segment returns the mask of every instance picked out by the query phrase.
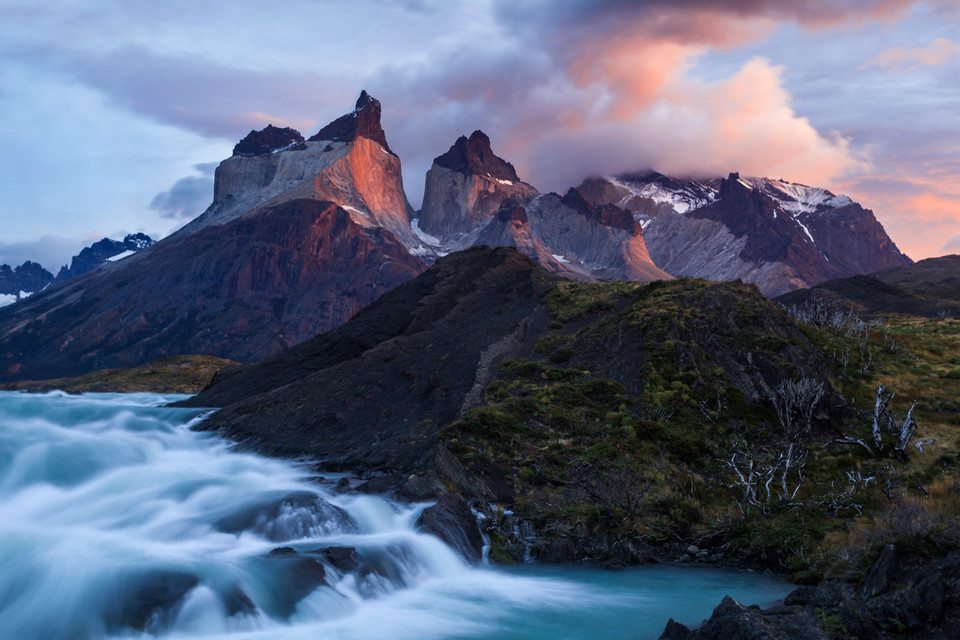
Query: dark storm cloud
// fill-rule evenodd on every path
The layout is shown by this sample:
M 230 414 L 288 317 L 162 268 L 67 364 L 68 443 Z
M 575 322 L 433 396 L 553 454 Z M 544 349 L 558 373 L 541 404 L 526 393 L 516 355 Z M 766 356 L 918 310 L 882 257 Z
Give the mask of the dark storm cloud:
M 214 183 L 213 178 L 217 163 L 206 163 L 193 166 L 201 175 L 188 176 L 178 179 L 169 190 L 157 194 L 150 203 L 150 208 L 158 212 L 161 217 L 173 219 L 191 219 L 203 211 L 210 203 L 212 199 Z

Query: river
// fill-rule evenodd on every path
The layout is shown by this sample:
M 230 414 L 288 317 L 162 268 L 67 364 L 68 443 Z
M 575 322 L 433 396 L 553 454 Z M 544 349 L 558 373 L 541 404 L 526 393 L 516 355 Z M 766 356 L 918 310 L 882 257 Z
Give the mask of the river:
M 691 625 L 705 618 L 726 593 L 748 603 L 767 604 L 789 592 L 790 585 L 765 576 L 740 572 L 655 565 L 622 571 L 531 565 L 507 568 L 467 565 L 436 537 L 418 532 L 414 525 L 426 504 L 405 505 L 375 496 L 336 493 L 305 465 L 239 452 L 217 436 L 189 429 L 203 411 L 158 406 L 183 397 L 151 394 L 33 394 L 0 391 L 0 636 L 18 640 L 84 639 L 141 637 L 266 640 L 309 639 L 658 638 L 670 616 Z

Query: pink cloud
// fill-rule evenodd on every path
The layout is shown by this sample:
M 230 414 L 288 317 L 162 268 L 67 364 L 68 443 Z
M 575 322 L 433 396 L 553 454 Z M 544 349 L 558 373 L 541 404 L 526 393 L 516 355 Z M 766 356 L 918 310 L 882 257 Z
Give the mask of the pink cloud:
M 960 43 L 944 38 L 939 38 L 925 48 L 895 48 L 887 50 L 863 64 L 862 68 L 876 66 L 885 69 L 892 74 L 924 66 L 939 66 L 955 60 L 960 60 Z

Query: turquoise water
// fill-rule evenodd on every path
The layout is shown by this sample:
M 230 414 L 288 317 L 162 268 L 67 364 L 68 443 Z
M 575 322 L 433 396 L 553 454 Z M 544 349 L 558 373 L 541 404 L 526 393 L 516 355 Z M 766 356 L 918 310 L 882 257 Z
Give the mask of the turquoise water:
M 218 437 L 189 430 L 201 411 L 157 407 L 178 397 L 149 394 L 0 394 L 0 636 L 21 639 L 136 637 L 261 639 L 644 638 L 658 638 L 669 616 L 692 625 L 706 617 L 726 593 L 746 603 L 766 604 L 786 594 L 790 586 L 755 574 L 657 565 L 619 572 L 529 565 L 507 569 L 469 566 L 435 537 L 417 532 L 413 524 L 427 504 L 402 505 L 374 496 L 340 495 L 307 480 L 313 471 L 297 464 L 234 451 Z M 315 550 L 332 546 L 355 548 L 359 565 L 340 571 Z M 278 547 L 293 547 L 299 554 L 270 555 Z

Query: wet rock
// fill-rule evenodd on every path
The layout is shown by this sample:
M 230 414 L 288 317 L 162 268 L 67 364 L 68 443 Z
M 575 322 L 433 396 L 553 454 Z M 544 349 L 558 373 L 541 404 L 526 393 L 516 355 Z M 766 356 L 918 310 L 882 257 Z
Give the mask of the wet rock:
M 156 619 L 170 613 L 173 608 L 180 603 L 184 596 L 199 583 L 198 577 L 189 573 L 172 571 L 159 571 L 142 577 L 138 584 L 130 590 L 130 596 L 124 600 L 120 613 L 120 621 L 123 626 L 143 631 Z
M 360 560 L 355 548 L 351 547 L 330 547 L 321 551 L 331 565 L 338 570 L 344 573 L 348 573 L 354 570 L 358 565 Z
M 577 560 L 576 550 L 573 541 L 565 537 L 552 539 L 544 550 L 538 556 L 538 560 L 553 563 L 569 563 Z
M 253 615 L 257 612 L 257 607 L 247 595 L 239 586 L 236 586 L 223 596 L 223 602 L 226 615 L 230 617 L 237 615 Z
M 442 496 L 436 504 L 424 510 L 417 522 L 417 526 L 424 532 L 433 534 L 458 551 L 468 562 L 477 563 L 481 559 L 483 540 L 476 522 L 476 518 L 464 499 L 458 494 L 447 493 Z
M 814 616 L 802 608 L 780 606 L 762 610 L 757 607 L 747 607 L 727 595 L 714 610 L 711 616 L 695 631 L 671 620 L 661 636 L 661 640 L 828 640 L 829 636 L 824 633 Z
M 290 547 L 278 547 L 270 551 L 269 556 L 276 557 L 296 555 L 298 552 L 294 549 Z

